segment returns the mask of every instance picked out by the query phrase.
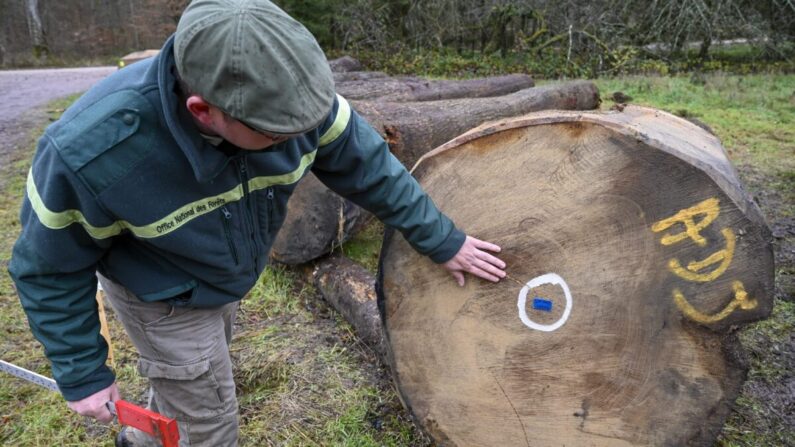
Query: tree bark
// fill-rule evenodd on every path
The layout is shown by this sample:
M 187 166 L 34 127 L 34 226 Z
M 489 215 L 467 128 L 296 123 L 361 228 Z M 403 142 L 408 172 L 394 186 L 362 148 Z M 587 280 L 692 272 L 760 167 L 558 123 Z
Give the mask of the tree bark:
M 38 0 L 25 0 L 26 10 L 26 15 L 29 33 L 34 54 L 37 58 L 41 56 L 45 56 L 49 54 L 49 48 L 38 9 Z
M 332 72 L 341 72 L 362 71 L 362 63 L 350 56 L 344 56 L 336 59 L 329 60 L 329 64 L 331 68 Z
M 717 138 L 689 122 L 659 110 L 627 105 L 623 112 L 579 112 L 547 111 L 481 126 L 425 155 L 412 173 L 444 212 L 471 234 L 500 246 L 508 277 L 496 284 L 469 278 L 466 288 L 457 287 L 444 271 L 413 251 L 398 234 L 386 239 L 383 249 L 379 303 L 389 345 L 388 355 L 402 399 L 423 428 L 441 445 L 712 445 L 741 388 L 747 368 L 740 358 L 734 329 L 769 315 L 773 305 L 773 258 L 770 233 L 757 206 L 745 192 Z
M 367 79 L 358 81 L 351 80 L 337 85 L 337 92 L 349 100 L 376 100 L 386 102 L 432 101 L 448 99 L 491 97 L 506 95 L 524 89 L 533 87 L 534 81 L 530 76 L 521 74 L 508 75 L 468 80 L 434 80 L 412 79 L 399 80 L 394 78 L 371 80 Z
M 377 101 L 352 101 L 353 108 L 361 115 L 382 135 L 389 144 L 391 151 L 407 166 L 412 166 L 423 154 L 456 136 L 484 122 L 548 109 L 571 110 L 587 110 L 596 108 L 600 103 L 598 89 L 594 83 L 587 81 L 576 81 L 521 90 L 512 94 L 493 98 L 472 98 L 422 102 L 388 103 Z
M 288 265 L 301 264 L 320 257 L 337 247 L 362 228 L 371 215 L 351 202 L 346 200 L 325 187 L 311 172 L 298 185 L 288 204 L 288 211 L 285 221 L 272 246 L 270 255 L 273 260 Z
M 564 84 L 523 90 L 504 97 L 409 103 L 353 102 L 353 106 L 386 138 L 391 150 L 407 167 L 411 167 L 422 154 L 442 143 L 485 121 L 542 109 L 592 109 L 599 105 L 598 91 L 592 82 L 575 82 Z M 354 234 L 369 215 L 351 203 L 340 199 L 309 174 L 297 187 L 289 203 L 285 222 L 274 243 L 271 253 L 273 259 L 289 265 L 304 263 L 322 256 Z
M 331 256 L 318 262 L 312 274 L 312 282 L 323 298 L 333 306 L 354 328 L 357 335 L 363 342 L 372 347 L 383 361 L 386 348 L 384 334 L 379 313 L 377 307 L 377 296 L 375 290 L 375 279 L 372 274 L 363 267 L 347 258 L 339 256 Z
M 382 72 L 358 71 L 350 71 L 348 72 L 333 72 L 333 77 L 336 84 L 347 82 L 356 81 L 370 80 L 381 79 L 386 79 L 390 77 L 387 74 Z

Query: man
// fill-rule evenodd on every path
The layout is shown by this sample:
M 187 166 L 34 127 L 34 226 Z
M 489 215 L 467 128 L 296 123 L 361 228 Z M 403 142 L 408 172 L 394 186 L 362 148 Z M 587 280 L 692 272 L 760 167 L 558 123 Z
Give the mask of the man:
M 287 199 L 309 168 L 330 188 L 376 214 L 383 222 L 400 230 L 413 247 L 450 271 L 461 286 L 465 271 L 495 282 L 505 276 L 504 263 L 486 251 L 499 251 L 499 247 L 464 235 L 438 210 L 379 137 L 333 89 L 333 79 L 324 55 L 309 31 L 267 0 L 195 0 L 185 11 L 174 36 L 167 41 L 158 56 L 119 71 L 87 92 L 42 136 L 29 176 L 21 217 L 23 228 L 9 267 L 35 336 L 42 342 L 60 388 L 71 409 L 106 422 L 112 418 L 104 404 L 120 398 L 113 374 L 105 365 L 107 346 L 101 335 L 94 297 L 97 273 L 110 302 L 140 354 L 138 370 L 151 381 L 149 408 L 178 420 L 183 445 L 235 445 L 237 441 L 237 405 L 228 348 L 237 302 L 251 289 L 265 266 L 270 245 L 284 218 Z M 122 445 L 149 445 L 153 440 L 134 430 L 125 430 L 118 441 Z

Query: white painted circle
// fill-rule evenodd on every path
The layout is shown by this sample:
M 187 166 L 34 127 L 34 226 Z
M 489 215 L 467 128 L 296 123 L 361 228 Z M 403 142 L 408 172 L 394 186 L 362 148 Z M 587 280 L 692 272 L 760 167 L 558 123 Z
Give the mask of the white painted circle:
M 549 273 L 534 278 L 528 282 L 519 292 L 518 302 L 519 316 L 524 325 L 532 329 L 547 332 L 553 331 L 561 327 L 566 322 L 570 315 L 573 303 L 573 301 L 570 290 L 566 282 L 557 274 L 553 273 Z M 537 323 L 531 320 L 526 313 L 526 308 L 527 294 L 531 289 L 545 284 L 558 285 L 563 289 L 566 300 L 566 306 L 560 319 L 554 323 L 546 325 Z

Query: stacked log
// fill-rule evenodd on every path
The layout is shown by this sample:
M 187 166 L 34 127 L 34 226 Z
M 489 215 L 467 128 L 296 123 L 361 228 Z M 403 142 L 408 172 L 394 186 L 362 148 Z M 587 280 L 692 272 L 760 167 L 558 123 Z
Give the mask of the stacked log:
M 377 100 L 383 102 L 433 101 L 447 99 L 489 97 L 500 96 L 535 86 L 531 76 L 520 74 L 514 74 L 487 78 L 464 80 L 429 80 L 412 78 L 406 79 L 371 77 L 363 79 L 354 79 L 352 75 L 346 77 L 347 81 L 337 83 L 337 92 L 349 100 Z
M 397 94 L 406 99 L 411 87 L 391 89 L 386 101 L 379 99 L 350 102 L 353 108 L 363 117 L 385 138 L 393 154 L 409 168 L 427 151 L 484 122 L 545 109 L 589 110 L 598 107 L 600 101 L 597 88 L 593 83 L 581 81 L 533 88 L 521 88 L 532 84 L 532 79 L 524 75 L 514 75 L 481 80 L 461 81 L 422 81 L 417 78 L 384 78 L 378 75 L 368 79 L 359 74 L 356 80 L 338 82 L 338 89 L 345 90 L 347 85 L 380 84 L 415 86 L 416 98 L 432 99 L 442 96 L 459 96 L 471 87 L 473 97 L 441 100 L 394 102 Z M 272 248 L 271 257 L 278 262 L 293 265 L 308 262 L 329 252 L 333 247 L 348 239 L 369 215 L 348 202 L 330 199 L 330 193 L 310 174 L 310 179 L 299 184 L 289 204 L 285 222 Z M 370 87 L 369 92 L 378 90 Z
M 520 90 L 504 96 L 445 100 L 439 101 L 396 103 L 386 103 L 378 101 L 352 101 L 353 108 L 368 121 L 387 141 L 393 154 L 407 166 L 411 167 L 426 152 L 485 122 L 545 110 L 592 110 L 600 105 L 598 89 L 594 83 L 587 81 L 574 81 Z
M 390 77 L 385 73 L 381 72 L 359 71 L 352 71 L 348 72 L 333 72 L 334 84 L 339 85 L 346 82 L 384 79 Z

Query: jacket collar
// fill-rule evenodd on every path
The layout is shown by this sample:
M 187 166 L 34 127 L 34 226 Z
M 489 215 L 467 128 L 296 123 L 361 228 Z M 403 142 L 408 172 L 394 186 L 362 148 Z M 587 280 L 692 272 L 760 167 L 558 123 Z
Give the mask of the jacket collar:
M 209 181 L 216 177 L 227 165 L 229 158 L 210 144 L 202 137 L 184 105 L 180 101 L 175 89 L 176 79 L 174 75 L 175 65 L 173 50 L 174 36 L 172 35 L 165 43 L 157 58 L 158 83 L 160 98 L 167 127 L 180 148 L 190 163 L 197 181 L 204 183 Z

